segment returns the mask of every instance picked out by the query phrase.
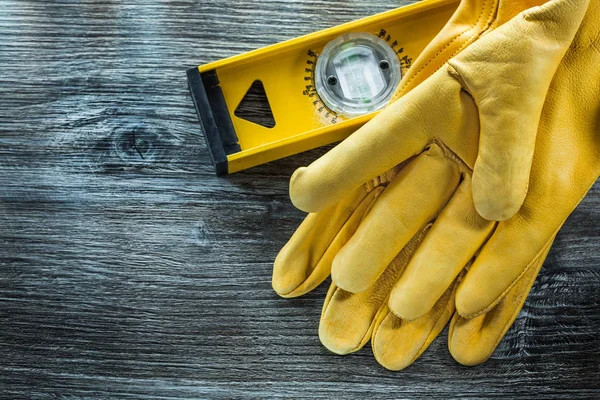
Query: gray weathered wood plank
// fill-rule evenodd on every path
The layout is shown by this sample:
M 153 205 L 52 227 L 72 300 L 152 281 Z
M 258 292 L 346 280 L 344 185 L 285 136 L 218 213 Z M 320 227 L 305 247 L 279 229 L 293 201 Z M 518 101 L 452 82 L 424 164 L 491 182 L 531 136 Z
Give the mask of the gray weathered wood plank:
M 402 1 L 265 0 L 253 1 L 140 0 L 133 6 L 120 1 L 0 0 L 0 398 L 129 398 L 336 397 L 429 398 L 438 397 L 599 398 L 600 383 L 600 185 L 596 185 L 564 226 L 521 314 L 491 360 L 475 369 L 458 366 L 447 352 L 444 333 L 414 365 L 402 372 L 387 372 L 374 361 L 368 347 L 349 357 L 334 356 L 320 345 L 316 332 L 325 286 L 302 298 L 283 301 L 269 287 L 273 258 L 304 216 L 289 203 L 286 190 L 291 172 L 324 152 L 323 148 L 223 178 L 215 178 L 186 85 L 184 69 L 406 4 Z

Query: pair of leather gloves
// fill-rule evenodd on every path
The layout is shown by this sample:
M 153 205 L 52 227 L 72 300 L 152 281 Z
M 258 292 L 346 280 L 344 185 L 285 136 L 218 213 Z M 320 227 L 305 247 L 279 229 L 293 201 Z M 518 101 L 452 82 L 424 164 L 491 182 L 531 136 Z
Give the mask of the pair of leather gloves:
M 487 360 L 517 316 L 562 224 L 600 175 L 600 0 L 463 0 L 454 15 L 406 73 L 391 104 L 359 130 L 308 167 L 297 170 L 291 178 L 290 195 L 295 206 L 310 213 L 278 255 L 274 265 L 273 287 L 281 297 L 297 297 L 315 288 L 331 274 L 332 282 L 324 303 L 319 330 L 320 339 L 327 348 L 338 354 L 352 353 L 371 341 L 374 356 L 382 366 L 396 371 L 408 366 L 422 353 L 450 321 L 448 344 L 452 356 L 463 365 L 475 365 Z

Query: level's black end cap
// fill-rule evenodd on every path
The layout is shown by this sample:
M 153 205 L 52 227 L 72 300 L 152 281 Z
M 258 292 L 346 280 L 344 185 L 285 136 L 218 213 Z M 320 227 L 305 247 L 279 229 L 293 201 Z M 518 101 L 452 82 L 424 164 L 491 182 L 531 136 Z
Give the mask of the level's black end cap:
M 219 176 L 228 174 L 228 164 L 227 155 L 241 151 L 233 126 L 221 87 L 215 70 L 207 71 L 201 74 L 198 68 L 192 68 L 187 71 L 188 83 L 189 87 L 199 120 L 202 126 L 212 161 L 215 167 L 216 173 Z

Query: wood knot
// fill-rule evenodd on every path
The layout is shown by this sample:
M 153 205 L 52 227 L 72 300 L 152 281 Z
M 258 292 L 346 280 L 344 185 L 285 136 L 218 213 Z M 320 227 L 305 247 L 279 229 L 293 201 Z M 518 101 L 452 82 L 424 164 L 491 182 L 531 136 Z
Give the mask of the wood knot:
M 143 164 L 151 162 L 155 160 L 157 151 L 155 145 L 158 139 L 158 135 L 152 130 L 145 125 L 140 123 L 129 124 L 116 130 L 113 141 L 114 149 L 118 157 L 123 161 L 129 164 Z

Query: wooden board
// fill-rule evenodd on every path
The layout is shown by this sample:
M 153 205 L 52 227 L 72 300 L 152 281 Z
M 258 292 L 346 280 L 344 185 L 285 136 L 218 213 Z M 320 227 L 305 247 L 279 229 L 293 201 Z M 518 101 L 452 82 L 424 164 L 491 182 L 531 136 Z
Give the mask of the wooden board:
M 403 372 L 387 372 L 374 361 L 368 347 L 349 357 L 334 356 L 321 346 L 316 331 L 325 285 L 304 298 L 281 300 L 269 287 L 273 259 L 304 216 L 288 201 L 287 184 L 292 172 L 324 152 L 323 148 L 224 178 L 215 178 L 186 85 L 186 68 L 406 4 L 400 1 L 241 1 L 143 0 L 135 6 L 118 1 L 0 1 L 0 398 L 221 398 L 252 397 L 395 398 L 471 397 L 550 398 L 599 397 L 600 383 L 600 185 L 596 185 L 564 226 L 524 309 L 491 360 L 477 368 L 465 368 L 454 362 L 446 350 L 445 332 L 415 364 Z

